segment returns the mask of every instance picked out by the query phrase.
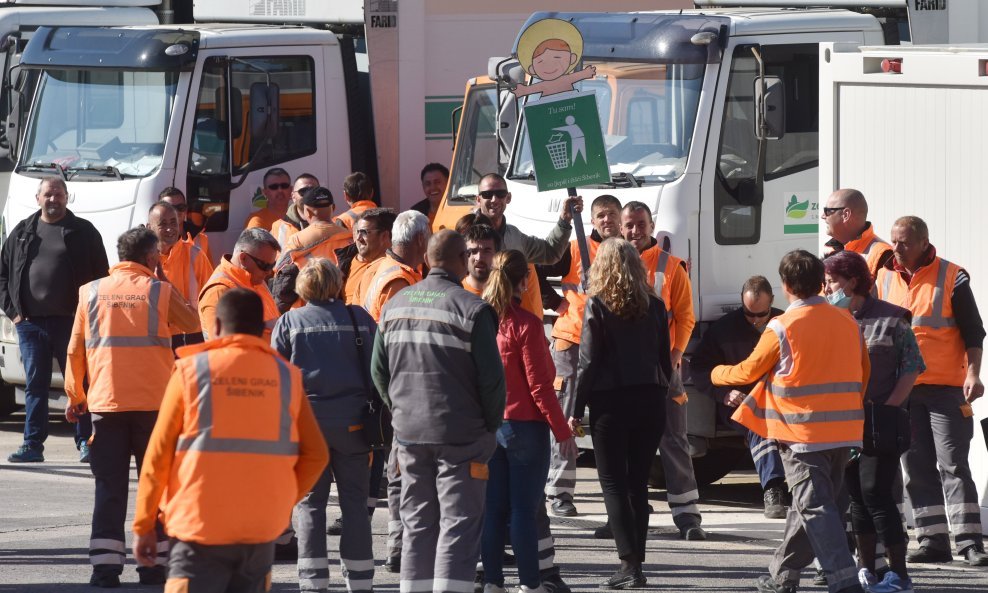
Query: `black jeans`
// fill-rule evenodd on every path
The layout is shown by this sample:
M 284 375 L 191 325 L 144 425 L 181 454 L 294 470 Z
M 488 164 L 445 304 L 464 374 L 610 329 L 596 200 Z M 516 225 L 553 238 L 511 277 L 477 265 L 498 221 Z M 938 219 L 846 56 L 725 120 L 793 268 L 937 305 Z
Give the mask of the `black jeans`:
M 858 534 L 877 534 L 886 545 L 894 545 L 907 541 L 894 494 L 896 475 L 900 470 L 898 454 L 884 454 L 872 455 L 862 454 L 848 465 L 845 474 L 845 480 L 851 500 L 851 515 L 853 531 Z
M 649 511 L 647 493 L 647 482 L 651 466 L 665 426 L 665 400 L 667 387 L 650 385 L 625 388 L 620 390 L 593 392 L 589 399 L 591 431 L 598 473 L 609 522 L 613 532 L 619 558 L 634 564 L 644 563 Z

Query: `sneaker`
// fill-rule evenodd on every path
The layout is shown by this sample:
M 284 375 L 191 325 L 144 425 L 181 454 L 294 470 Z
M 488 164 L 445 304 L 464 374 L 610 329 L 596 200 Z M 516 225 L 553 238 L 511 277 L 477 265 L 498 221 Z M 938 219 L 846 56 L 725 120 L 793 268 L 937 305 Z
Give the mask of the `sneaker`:
M 758 580 L 756 584 L 757 590 L 760 593 L 796 593 L 797 589 L 796 585 L 781 585 L 776 582 L 774 578 L 768 575 L 762 575 Z
M 870 593 L 913 593 L 913 589 L 911 579 L 907 578 L 903 578 L 893 571 L 890 571 L 881 582 L 870 585 L 865 589 Z
M 827 586 L 827 580 L 825 571 L 821 568 L 817 568 L 813 577 L 812 582 L 814 585 L 823 586 Z
M 102 571 L 94 571 L 91 577 L 89 584 L 96 587 L 103 588 L 115 588 L 120 587 L 120 582 L 119 575 Z
M 483 593 L 506 593 L 506 588 L 502 587 L 489 583 L 483 584 Z
M 778 485 L 772 486 L 765 490 L 763 497 L 764 503 L 764 517 L 771 519 L 782 519 L 786 518 L 787 512 L 784 501 L 784 490 Z
M 594 539 L 614 539 L 613 532 L 608 522 L 594 530 Z
M 82 442 L 79 446 L 79 459 L 80 463 L 90 463 L 90 447 L 88 443 Z
M 698 525 L 693 525 L 681 529 L 680 534 L 682 539 L 689 541 L 701 541 L 706 540 L 708 536 L 704 529 Z
M 610 578 L 601 585 L 604 589 L 619 589 L 617 590 L 640 588 L 644 586 L 647 582 L 640 567 L 624 570 L 619 570 Z
M 167 568 L 164 566 L 155 566 L 153 567 L 141 567 L 138 569 L 139 581 L 141 585 L 164 585 L 167 580 Z
M 553 515 L 563 517 L 573 517 L 578 515 L 578 512 L 573 502 L 567 499 L 559 498 L 554 498 L 551 504 L 550 508 Z
M 327 527 L 327 535 L 337 536 L 341 535 L 343 527 L 342 521 L 342 517 L 339 517 L 332 523 Z
M 544 574 L 540 576 L 542 587 L 546 593 L 571 593 L 571 590 L 567 583 L 563 580 L 558 572 L 555 572 L 551 574 Z
M 387 557 L 383 565 L 386 571 L 390 573 L 396 574 L 400 573 L 401 561 L 401 555 L 393 555 Z
M 11 463 L 38 463 L 46 461 L 43 455 L 43 448 L 33 447 L 25 444 L 21 446 L 13 453 L 8 456 L 7 461 Z
M 861 568 L 858 572 L 858 580 L 861 586 L 866 589 L 871 586 L 879 582 L 878 578 L 872 572 L 865 568 Z
M 988 556 L 985 552 L 983 545 L 972 545 L 965 550 L 961 555 L 970 566 L 988 566 Z
M 907 556 L 908 562 L 915 563 L 945 563 L 953 561 L 953 557 L 950 551 L 937 549 L 930 546 L 925 546 L 921 545 L 918 549 Z

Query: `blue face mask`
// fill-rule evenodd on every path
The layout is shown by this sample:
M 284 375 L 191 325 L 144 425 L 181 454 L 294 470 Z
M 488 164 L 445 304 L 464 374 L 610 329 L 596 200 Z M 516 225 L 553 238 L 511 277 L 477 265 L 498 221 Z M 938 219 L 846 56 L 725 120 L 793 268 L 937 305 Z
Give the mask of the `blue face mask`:
M 852 298 L 851 296 L 846 296 L 842 288 L 841 288 L 834 292 L 833 292 L 826 297 L 829 303 L 837 307 L 844 308 L 848 308 Z

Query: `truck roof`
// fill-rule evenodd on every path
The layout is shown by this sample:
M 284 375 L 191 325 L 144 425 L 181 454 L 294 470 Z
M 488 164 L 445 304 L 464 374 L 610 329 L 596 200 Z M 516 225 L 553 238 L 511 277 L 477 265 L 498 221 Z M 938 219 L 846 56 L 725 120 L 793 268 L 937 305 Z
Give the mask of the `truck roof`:
M 199 42 L 200 49 L 276 45 L 302 45 L 325 44 L 334 45 L 338 43 L 336 36 L 331 32 L 298 25 L 270 25 L 235 23 L 198 23 L 182 25 L 160 25 L 121 27 L 126 29 L 145 30 L 171 30 L 194 31 L 200 33 Z

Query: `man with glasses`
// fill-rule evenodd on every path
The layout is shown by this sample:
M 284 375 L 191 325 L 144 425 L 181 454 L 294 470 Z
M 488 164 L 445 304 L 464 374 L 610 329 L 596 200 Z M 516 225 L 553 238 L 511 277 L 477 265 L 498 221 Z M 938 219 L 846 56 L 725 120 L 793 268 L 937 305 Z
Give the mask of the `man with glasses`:
M 266 206 L 251 213 L 245 223 L 245 228 L 262 228 L 267 231 L 271 230 L 275 222 L 284 217 L 288 210 L 291 198 L 292 181 L 288 172 L 281 168 L 277 167 L 268 170 L 264 175 L 262 183 L 262 193 L 266 200 Z
M 877 237 L 871 223 L 867 221 L 868 205 L 862 193 L 855 189 L 839 189 L 829 196 L 822 211 L 821 216 L 827 228 L 827 233 L 831 238 L 825 245 L 824 258 L 839 251 L 848 250 L 861 254 L 866 260 L 873 277 L 877 275 L 878 271 L 892 256 L 892 246 L 887 242 Z
M 291 201 L 284 216 L 272 225 L 271 233 L 283 248 L 291 237 L 308 226 L 308 223 L 302 215 L 301 204 L 302 192 L 308 188 L 320 186 L 319 180 L 314 176 L 308 173 L 304 173 L 296 178 L 291 195 Z
M 744 434 L 763 489 L 764 513 L 765 518 L 781 519 L 786 517 L 785 493 L 787 489 L 783 464 L 775 441 L 764 438 L 729 418 L 751 390 L 753 385 L 733 387 L 716 387 L 711 384 L 710 373 L 717 365 L 733 365 L 745 360 L 753 351 L 770 320 L 784 312 L 771 306 L 774 298 L 771 285 L 764 276 L 753 276 L 746 281 L 741 292 L 742 306 L 720 318 L 705 332 L 697 349 L 690 360 L 691 375 L 697 388 L 713 398 L 717 406 L 718 414 L 727 424 L 735 427 Z
M 182 240 L 193 245 L 201 250 L 212 265 L 212 256 L 209 246 L 208 237 L 204 229 L 205 219 L 202 225 L 197 224 L 190 219 L 188 202 L 184 193 L 176 187 L 166 187 L 159 195 L 159 201 L 172 205 L 177 214 L 181 232 Z M 202 217 L 200 212 L 197 217 Z
M 385 208 L 374 208 L 364 211 L 354 226 L 353 235 L 353 244 L 337 250 L 337 258 L 345 278 L 345 299 L 347 304 L 362 305 L 371 275 L 366 273 L 373 268 L 372 264 L 385 256 L 386 251 L 391 248 L 391 232 L 397 214 L 392 210 Z
M 211 328 L 215 327 L 216 306 L 221 296 L 231 289 L 236 287 L 245 288 L 258 294 L 264 306 L 265 338 L 269 340 L 272 328 L 279 315 L 275 302 L 265 282 L 272 274 L 280 246 L 271 234 L 266 230 L 257 228 L 248 228 L 243 231 L 235 244 L 233 253 L 222 256 L 219 265 L 200 292 L 198 308 L 204 335 L 207 340 L 215 336 L 207 335 Z

